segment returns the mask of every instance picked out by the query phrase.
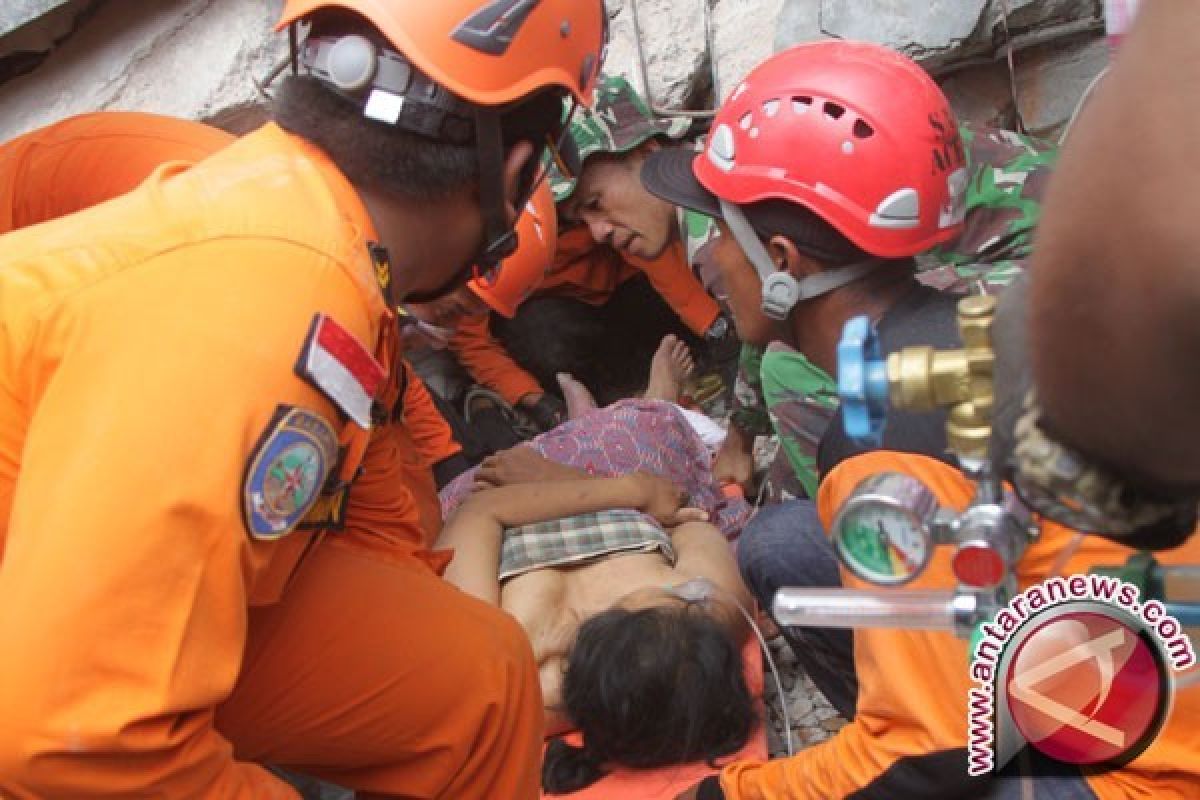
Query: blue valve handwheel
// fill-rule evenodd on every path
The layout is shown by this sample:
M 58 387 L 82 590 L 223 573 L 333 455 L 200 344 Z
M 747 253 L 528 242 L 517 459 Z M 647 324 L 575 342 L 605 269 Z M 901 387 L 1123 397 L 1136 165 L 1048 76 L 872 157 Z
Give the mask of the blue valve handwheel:
M 888 391 L 885 361 L 881 358 L 878 337 L 866 315 L 855 317 L 846 322 L 837 348 L 838 368 L 838 391 L 842 404 L 843 425 L 846 435 L 860 444 L 879 447 L 886 418 Z

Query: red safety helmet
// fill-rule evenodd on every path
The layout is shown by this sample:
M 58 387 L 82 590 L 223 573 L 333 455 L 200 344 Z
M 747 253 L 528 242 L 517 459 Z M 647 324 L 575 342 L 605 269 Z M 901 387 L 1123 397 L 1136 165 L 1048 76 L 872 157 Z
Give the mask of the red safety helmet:
M 467 283 L 470 290 L 496 312 L 507 318 L 513 318 L 518 307 L 541 282 L 556 253 L 557 219 L 553 194 L 548 181 L 541 181 L 517 222 L 518 246 L 516 251 L 501 263 L 493 278 L 475 277 Z
M 923 69 L 906 57 L 881 45 L 835 40 L 802 44 L 773 56 L 751 72 L 716 113 L 704 153 L 695 157 L 691 168 L 702 186 L 719 198 L 738 206 L 775 198 L 797 203 L 812 211 L 867 253 L 884 258 L 909 257 L 953 238 L 961 232 L 967 177 L 964 149 L 955 117 L 942 91 Z

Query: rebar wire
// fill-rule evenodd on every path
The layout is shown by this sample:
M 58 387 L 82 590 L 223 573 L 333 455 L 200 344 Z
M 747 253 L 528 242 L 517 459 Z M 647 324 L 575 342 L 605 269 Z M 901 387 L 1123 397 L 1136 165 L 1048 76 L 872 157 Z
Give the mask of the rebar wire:
M 638 0 L 629 0 L 634 34 L 634 41 L 646 103 L 652 113 L 658 116 L 694 118 L 710 118 L 716 115 L 716 108 L 700 110 L 676 109 L 660 106 L 655 102 L 650 87 L 647 64 L 642 43 L 642 37 L 638 7 Z M 710 0 L 700 0 L 703 6 L 703 17 L 706 51 L 715 102 L 719 105 L 722 99 L 715 53 Z
M 1013 40 L 1010 31 L 1008 21 L 1009 12 L 1007 0 L 999 0 L 1002 26 L 1005 39 L 1005 56 L 1008 70 L 1015 127 L 1018 133 L 1026 134 L 1027 130 L 1021 113 L 1013 54 L 1014 53 Z
M 293 61 L 290 55 L 285 57 L 270 70 L 261 81 L 251 76 L 251 80 L 259 94 L 266 100 L 271 100 L 272 96 L 268 88 L 275 82 L 282 73 Z

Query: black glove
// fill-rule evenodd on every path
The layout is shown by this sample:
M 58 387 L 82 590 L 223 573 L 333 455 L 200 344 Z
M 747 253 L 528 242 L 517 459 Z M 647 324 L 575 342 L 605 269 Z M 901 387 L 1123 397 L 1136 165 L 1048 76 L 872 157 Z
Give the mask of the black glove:
M 533 404 L 519 404 L 518 408 L 526 414 L 536 425 L 540 430 L 544 432 L 556 427 L 565 420 L 565 405 L 559 398 L 549 393 L 545 393 Z

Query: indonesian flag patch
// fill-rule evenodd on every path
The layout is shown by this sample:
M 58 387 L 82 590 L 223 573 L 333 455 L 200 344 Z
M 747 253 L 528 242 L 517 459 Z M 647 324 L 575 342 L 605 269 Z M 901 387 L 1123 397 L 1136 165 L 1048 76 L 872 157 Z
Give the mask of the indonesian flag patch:
M 328 397 L 349 419 L 364 429 L 370 429 L 372 420 L 372 406 L 376 395 L 386 376 L 386 371 L 356 337 L 327 315 L 318 313 L 314 317 L 310 330 L 296 366 L 296 373 Z

